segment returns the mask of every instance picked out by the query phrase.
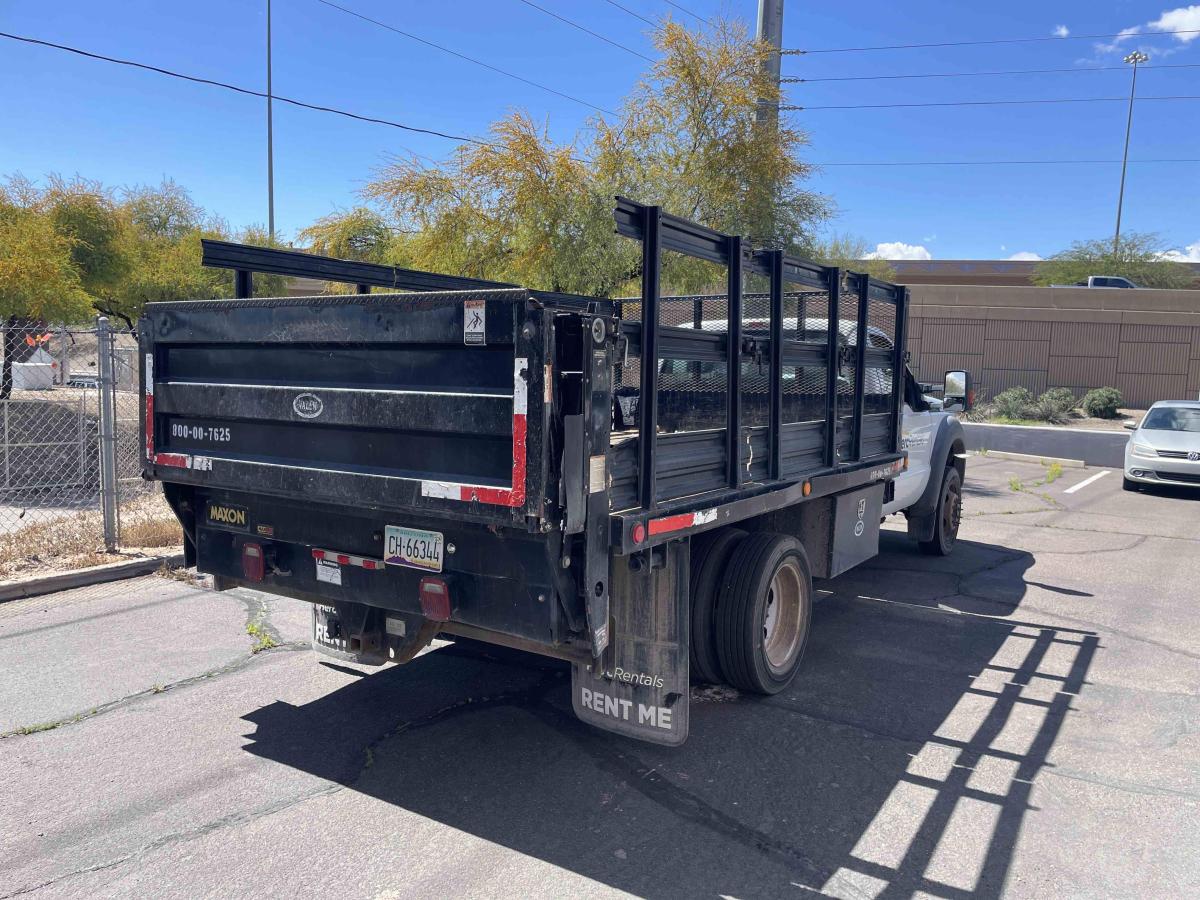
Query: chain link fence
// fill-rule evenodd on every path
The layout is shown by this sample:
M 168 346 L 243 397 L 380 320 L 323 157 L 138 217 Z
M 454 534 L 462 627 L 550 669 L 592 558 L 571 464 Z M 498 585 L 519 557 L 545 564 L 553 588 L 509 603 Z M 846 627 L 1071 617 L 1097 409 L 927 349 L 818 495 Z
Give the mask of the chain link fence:
M 112 329 L 102 317 L 93 328 L 69 328 L 27 322 L 5 328 L 3 377 L 0 381 L 0 579 L 47 567 L 83 565 L 104 561 L 104 555 L 120 549 L 171 546 L 181 543 L 182 536 L 156 485 L 144 481 L 140 476 L 137 340 L 133 331 Z

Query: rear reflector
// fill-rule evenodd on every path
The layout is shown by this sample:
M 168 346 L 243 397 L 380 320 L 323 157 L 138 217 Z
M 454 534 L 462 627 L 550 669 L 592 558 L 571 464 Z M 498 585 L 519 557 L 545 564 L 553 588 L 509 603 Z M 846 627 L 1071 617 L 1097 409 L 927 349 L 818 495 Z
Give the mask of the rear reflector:
M 264 555 L 261 545 L 254 543 L 245 543 L 242 550 L 242 569 L 245 580 L 255 582 L 261 582 L 264 577 Z
M 438 621 L 448 621 L 451 617 L 451 601 L 449 587 L 446 581 L 441 578 L 428 576 L 420 578 L 419 587 L 419 596 L 423 615 L 429 620 Z

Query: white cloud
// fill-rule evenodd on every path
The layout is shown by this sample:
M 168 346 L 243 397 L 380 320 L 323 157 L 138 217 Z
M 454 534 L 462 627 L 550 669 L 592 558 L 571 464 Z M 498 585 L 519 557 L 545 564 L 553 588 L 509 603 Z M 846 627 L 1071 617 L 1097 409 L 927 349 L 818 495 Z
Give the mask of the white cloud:
M 1172 36 L 1177 40 L 1186 44 L 1200 37 L 1200 5 L 1191 5 L 1166 11 L 1158 19 L 1147 24 L 1147 28 L 1152 31 L 1186 31 L 1191 33 L 1177 33 Z
M 1028 251 L 1021 251 L 1013 254 L 1006 258 L 1010 261 L 1041 261 L 1043 258 L 1036 253 Z
M 1179 250 L 1173 250 L 1160 254 L 1160 258 L 1177 262 L 1200 263 L 1200 239 L 1184 248 L 1182 252 Z
M 1053 35 L 1061 38 L 1065 38 L 1069 36 L 1070 32 L 1069 28 L 1065 25 L 1057 25 L 1053 31 Z
M 1139 48 L 1156 58 L 1170 57 L 1184 46 L 1200 38 L 1200 5 L 1190 5 L 1164 11 L 1159 18 L 1142 25 L 1133 26 L 1123 29 L 1108 43 L 1101 42 L 1094 45 L 1097 54 L 1114 53 L 1127 49 L 1130 39 L 1148 32 L 1185 32 L 1170 35 L 1178 44 L 1174 47 L 1165 46 L 1160 42 L 1155 42 L 1150 46 L 1144 46 Z
M 873 252 L 866 254 L 865 259 L 906 260 L 932 260 L 932 255 L 926 247 L 919 245 L 913 245 L 902 242 L 884 242 L 878 244 Z

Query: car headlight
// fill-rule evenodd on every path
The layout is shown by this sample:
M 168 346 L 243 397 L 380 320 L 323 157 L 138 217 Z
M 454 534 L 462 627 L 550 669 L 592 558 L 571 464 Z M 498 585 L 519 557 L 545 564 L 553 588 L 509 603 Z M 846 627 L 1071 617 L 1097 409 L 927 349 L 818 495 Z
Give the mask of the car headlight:
M 1136 443 L 1132 443 L 1132 454 L 1135 456 L 1152 458 L 1157 456 L 1157 453 L 1155 449 L 1147 445 Z

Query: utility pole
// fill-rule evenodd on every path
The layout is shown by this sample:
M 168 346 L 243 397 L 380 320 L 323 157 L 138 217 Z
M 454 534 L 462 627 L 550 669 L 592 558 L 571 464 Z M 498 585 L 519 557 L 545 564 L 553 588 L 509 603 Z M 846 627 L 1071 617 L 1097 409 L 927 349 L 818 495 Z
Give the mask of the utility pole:
M 273 110 L 272 106 L 271 11 L 271 0 L 266 0 L 266 82 L 267 104 L 267 171 L 268 193 L 268 218 L 269 236 L 274 242 L 275 234 L 273 174 Z
M 1127 124 L 1124 147 L 1113 247 L 1114 255 L 1118 252 L 1127 162 L 1136 87 L 1136 78 L 1139 64 L 1147 62 L 1149 57 L 1140 51 L 1135 51 L 1124 57 L 1123 61 L 1128 64 L 1132 64 L 1133 68 L 1127 118 Z
M 770 45 L 776 51 L 769 54 L 763 64 L 764 73 L 772 79 L 774 86 L 778 90 L 780 84 L 782 37 L 784 0 L 759 0 L 757 32 L 757 39 Z M 757 121 L 761 126 L 765 124 L 773 126 L 778 124 L 779 101 L 760 98 L 758 102 Z

